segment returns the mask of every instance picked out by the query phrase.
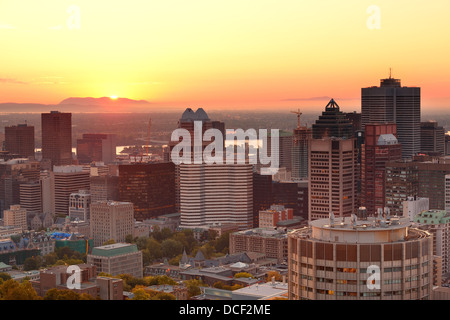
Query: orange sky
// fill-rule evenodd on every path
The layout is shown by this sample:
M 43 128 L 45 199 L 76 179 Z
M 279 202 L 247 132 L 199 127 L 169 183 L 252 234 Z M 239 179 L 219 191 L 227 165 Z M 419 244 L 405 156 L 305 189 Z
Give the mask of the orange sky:
M 390 66 L 404 86 L 420 86 L 422 90 L 422 110 L 450 107 L 450 44 L 448 40 L 450 4 L 449 0 L 434 0 L 430 2 L 419 0 L 350 0 L 340 1 L 258 0 L 188 0 L 117 1 L 57 0 L 2 0 L 0 4 L 0 37 L 2 45 L 0 52 L 0 102 L 30 102 L 54 104 L 68 97 L 98 97 L 115 95 L 132 99 L 143 99 L 165 106 L 200 106 L 207 108 L 301 107 L 307 109 L 325 105 L 331 96 L 346 110 L 359 109 L 361 87 L 379 85 L 379 79 L 388 76 Z M 376 16 L 366 9 L 375 4 L 380 10 L 380 29 L 370 29 L 366 23 Z

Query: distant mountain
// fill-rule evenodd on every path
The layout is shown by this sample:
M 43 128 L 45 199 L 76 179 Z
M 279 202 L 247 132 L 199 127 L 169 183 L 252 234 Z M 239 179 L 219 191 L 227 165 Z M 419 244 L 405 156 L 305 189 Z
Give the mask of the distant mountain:
M 92 97 L 70 97 L 60 102 L 58 105 L 77 105 L 82 106 L 88 105 L 92 106 L 96 105 L 101 106 L 121 106 L 134 105 L 132 106 L 141 105 L 150 105 L 149 101 L 143 100 L 135 100 L 126 98 L 122 98 L 112 99 L 109 97 L 94 98 Z
M 53 111 L 82 113 L 87 112 L 96 112 L 100 113 L 107 112 L 142 112 L 155 111 L 155 109 L 160 109 L 153 104 L 145 100 L 136 100 L 125 98 L 112 99 L 108 97 L 95 98 L 89 97 L 70 97 L 55 105 L 51 104 L 23 103 L 0 103 L 0 113 L 40 113 Z
M 54 105 L 50 105 L 31 103 L 0 103 L 0 113 L 35 113 L 48 112 L 54 109 Z

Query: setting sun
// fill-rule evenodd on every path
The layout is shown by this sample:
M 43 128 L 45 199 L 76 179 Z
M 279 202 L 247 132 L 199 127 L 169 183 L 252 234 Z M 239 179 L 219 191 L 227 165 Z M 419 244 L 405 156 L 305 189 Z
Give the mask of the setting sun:
M 117 95 L 113 95 L 109 97 L 111 98 L 110 99 L 114 100 L 118 99 L 118 96 Z

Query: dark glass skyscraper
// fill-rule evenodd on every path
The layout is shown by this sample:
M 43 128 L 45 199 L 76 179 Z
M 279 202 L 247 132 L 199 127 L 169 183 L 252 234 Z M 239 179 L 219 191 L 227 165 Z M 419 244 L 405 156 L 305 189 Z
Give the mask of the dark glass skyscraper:
M 34 157 L 35 149 L 35 144 L 34 127 L 26 124 L 20 124 L 16 126 L 5 127 L 5 150 L 9 151 L 12 154 L 16 154 L 25 157 Z
M 316 122 L 312 126 L 312 133 L 313 139 L 332 138 L 330 137 L 348 139 L 353 138 L 353 125 L 345 113 L 341 112 L 340 108 L 336 102 L 332 98 L 327 105 L 325 110 Z
M 132 202 L 134 205 L 134 215 L 135 219 L 141 221 L 162 215 L 176 212 L 175 203 L 175 165 L 172 163 L 145 163 L 141 164 L 119 165 L 119 201 Z
M 420 152 L 421 144 L 420 136 L 421 102 L 421 93 L 419 87 L 401 87 L 401 79 L 395 79 L 390 77 L 386 79 L 382 79 L 379 87 L 362 88 L 362 98 L 361 102 L 362 122 L 363 129 L 367 123 L 378 123 L 393 122 L 397 124 L 397 137 L 402 146 L 402 158 L 410 158 Z
M 62 113 L 58 111 L 52 111 L 49 113 L 41 113 L 42 137 L 42 160 L 51 160 L 51 165 L 68 165 L 72 164 L 72 121 L 71 123 L 72 113 Z

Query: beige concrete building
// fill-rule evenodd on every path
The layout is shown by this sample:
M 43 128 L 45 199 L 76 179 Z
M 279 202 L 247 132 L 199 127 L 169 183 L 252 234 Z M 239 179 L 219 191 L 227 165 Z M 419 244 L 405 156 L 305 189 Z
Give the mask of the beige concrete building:
M 309 181 L 308 189 L 309 195 L 309 221 L 326 218 L 332 212 L 337 216 L 349 216 L 356 212 L 357 206 L 357 152 L 354 139 L 323 138 L 325 139 L 312 139 L 308 151 L 308 159 Z
M 84 172 L 82 166 L 72 165 L 65 166 L 55 166 L 53 171 L 54 175 L 54 188 L 55 214 L 64 215 L 69 215 L 69 199 L 71 194 L 80 190 L 88 190 L 90 185 L 89 174 L 88 172 Z
M 93 238 L 94 246 L 100 246 L 108 240 L 115 240 L 115 242 L 125 242 L 126 235 L 133 235 L 134 227 L 134 213 L 133 204 L 129 202 L 105 201 L 93 203 L 92 202 L 90 210 L 91 220 L 90 218 L 91 237 Z
M 359 220 L 355 216 L 343 219 L 322 219 L 311 222 L 309 227 L 293 231 L 288 235 L 289 257 L 288 265 L 289 299 L 294 300 L 400 300 L 431 299 L 433 276 L 433 244 L 432 235 L 425 231 L 410 227 L 411 223 L 408 218 L 393 217 L 388 220 L 369 217 L 365 220 Z
M 284 221 L 293 219 L 293 208 L 286 208 L 281 205 L 273 205 L 268 209 L 259 211 L 259 228 L 272 228 L 276 227 L 279 221 Z
M 27 230 L 27 211 L 19 205 L 11 205 L 9 210 L 5 210 L 4 213 L 4 226 L 12 226 L 19 227 L 23 230 Z
M 288 256 L 287 238 L 287 233 L 281 230 L 274 230 L 257 228 L 255 229 L 245 230 L 233 233 L 230 234 L 230 254 L 233 254 L 243 252 L 252 252 L 265 254 L 267 258 L 275 259 L 279 264 L 286 260 Z
M 103 272 L 115 276 L 121 274 L 129 274 L 138 278 L 143 278 L 143 267 L 142 252 L 138 250 L 136 245 L 124 243 L 117 243 L 115 244 L 92 248 L 92 254 L 87 255 L 87 263 L 96 266 L 98 273 Z

